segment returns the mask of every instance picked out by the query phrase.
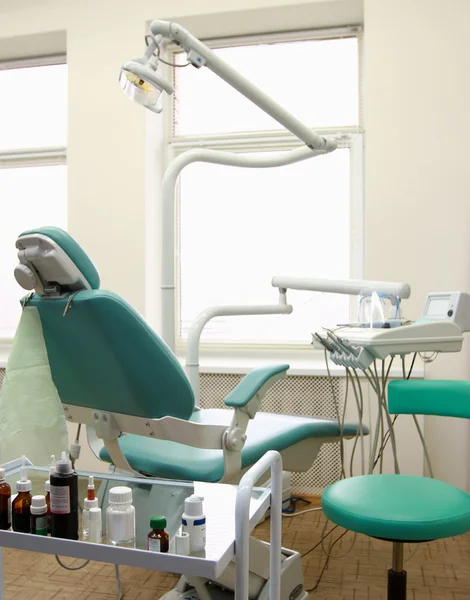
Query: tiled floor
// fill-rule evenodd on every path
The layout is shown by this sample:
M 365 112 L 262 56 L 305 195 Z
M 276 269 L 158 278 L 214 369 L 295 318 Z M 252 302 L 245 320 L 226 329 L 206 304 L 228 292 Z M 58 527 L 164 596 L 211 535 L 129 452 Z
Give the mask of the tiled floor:
M 77 572 L 66 571 L 59 566 L 53 556 L 17 551 L 5 550 L 5 566 L 6 600 L 116 600 L 117 594 L 114 569 L 112 565 L 94 562 Z M 406 546 L 405 557 L 412 555 L 407 565 L 409 588 L 408 600 L 470 600 L 470 533 L 461 537 L 420 545 L 415 555 L 416 546 Z M 353 546 L 344 557 L 331 559 L 316 590 L 311 593 L 311 600 L 386 600 L 386 575 L 391 549 L 389 544 L 358 535 Z M 173 588 L 178 580 L 177 576 L 134 568 L 120 567 L 125 600 L 157 600 L 166 591 Z M 320 541 L 325 521 L 320 511 L 283 519 L 284 533 L 283 544 L 304 553 Z M 326 557 L 320 546 L 303 558 L 306 589 L 313 588 L 323 567 Z M 333 547 L 332 554 L 339 555 L 346 553 L 351 546 L 352 534 L 348 533 Z M 269 521 L 257 527 L 257 535 L 266 540 L 269 535 Z M 324 541 L 327 549 L 330 538 L 336 539 L 342 532 L 339 528 Z M 77 559 L 66 564 L 81 564 Z

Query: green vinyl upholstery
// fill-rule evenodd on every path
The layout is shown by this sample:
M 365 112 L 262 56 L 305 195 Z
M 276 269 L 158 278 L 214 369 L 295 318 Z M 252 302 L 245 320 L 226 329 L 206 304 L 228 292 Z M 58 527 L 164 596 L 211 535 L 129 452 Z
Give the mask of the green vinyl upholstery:
M 390 413 L 401 414 L 414 414 L 457 417 L 470 419 L 470 381 L 440 380 L 419 380 L 413 381 L 407 380 L 401 381 L 397 380 L 389 382 L 388 391 L 388 401 Z
M 383 539 L 410 541 L 424 541 L 454 536 L 470 531 L 470 497 L 467 493 L 444 482 L 428 478 L 415 476 L 382 474 L 353 477 L 332 484 L 325 491 L 322 498 L 322 506 L 325 516 L 336 524 L 356 532 Z
M 101 290 L 84 290 L 74 294 L 68 313 L 64 316 L 68 298 L 46 298 L 36 295 L 30 300 L 30 305 L 38 307 L 53 380 L 63 403 L 149 418 L 158 418 L 166 415 L 186 419 L 192 415 L 194 407 L 194 397 L 189 381 L 175 356 L 135 310 L 116 294 Z
M 81 247 L 71 235 L 57 227 L 48 226 L 44 227 L 28 230 L 21 233 L 19 237 L 34 234 L 38 234 L 43 235 L 53 240 L 68 256 L 86 279 L 92 289 L 98 289 L 100 286 L 100 279 L 99 274 L 95 266 L 91 260 Z
M 137 471 L 151 474 L 158 473 L 163 478 L 214 482 L 218 481 L 223 477 L 224 469 L 223 452 L 219 450 L 204 450 L 176 443 L 129 434 L 118 439 L 121 449 L 132 468 Z M 276 450 L 280 452 L 308 438 L 321 438 L 326 441 L 339 437 L 338 421 L 259 412 L 249 424 L 247 431 L 247 441 L 242 451 L 242 468 L 252 465 L 269 450 Z M 208 409 L 194 412 L 190 420 L 196 422 L 229 426 L 233 414 L 231 410 L 219 409 Z M 344 436 L 355 436 L 358 429 L 355 425 L 345 424 Z M 100 459 L 110 462 L 110 458 L 105 448 L 100 451 Z
M 326 517 L 334 523 L 356 532 L 393 541 L 424 541 L 460 535 L 470 530 L 470 495 L 464 491 L 442 481 L 429 478 L 399 474 L 373 474 L 344 479 L 329 486 L 322 495 L 322 507 Z M 388 387 L 390 413 L 430 414 L 470 418 L 470 382 L 458 381 L 391 381 Z
M 254 370 L 247 374 L 225 399 L 225 405 L 234 408 L 246 406 L 251 399 L 272 377 L 284 373 L 289 369 L 289 365 L 285 364 L 262 367 Z
M 99 275 L 91 261 L 73 238 L 58 228 L 45 227 L 25 232 L 21 235 L 42 235 L 50 238 L 63 249 L 93 289 L 65 293 L 65 288 L 57 289 L 57 295 L 35 294 L 24 301 L 39 311 L 53 381 L 63 404 L 139 417 L 147 419 L 168 416 L 188 420 L 230 426 L 234 410 L 195 411 L 193 391 L 183 370 L 173 353 L 137 312 L 116 294 L 99 289 Z M 129 434 L 119 437 L 119 444 L 131 467 L 137 471 L 159 477 L 193 480 L 218 481 L 224 476 L 223 450 L 204 450 L 173 442 Z M 243 467 L 251 465 L 269 450 L 285 450 L 308 438 L 333 439 L 341 435 L 336 421 L 258 413 L 248 426 L 248 440 L 242 452 Z M 258 369 L 247 375 L 228 397 L 226 405 L 241 409 L 267 384 L 282 376 L 290 366 L 284 364 Z M 356 436 L 357 427 L 346 425 L 343 431 L 345 436 Z M 103 460 L 111 460 L 106 450 L 102 448 L 100 456 Z

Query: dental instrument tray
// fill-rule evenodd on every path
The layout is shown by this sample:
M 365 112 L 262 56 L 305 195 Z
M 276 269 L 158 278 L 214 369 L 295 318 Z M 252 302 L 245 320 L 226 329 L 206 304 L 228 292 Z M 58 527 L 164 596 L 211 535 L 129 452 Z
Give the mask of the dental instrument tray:
M 414 352 L 457 352 L 461 350 L 463 339 L 462 330 L 453 322 L 426 322 L 418 321 L 411 324 L 398 327 L 385 329 L 350 327 L 343 328 L 335 331 L 334 335 L 340 342 L 344 350 L 350 352 L 355 349 L 365 348 L 374 359 L 383 359 L 391 355 L 402 355 Z
M 463 332 L 470 331 L 470 295 L 459 292 L 450 292 L 446 293 L 428 293 L 422 317 L 414 322 L 406 322 L 399 326 L 375 328 L 377 327 L 347 326 L 323 330 L 314 334 L 314 343 L 318 342 L 331 353 L 331 359 L 338 365 L 354 368 L 367 369 L 374 360 L 396 355 L 403 356 L 410 353 L 421 352 L 460 352 L 463 342 Z

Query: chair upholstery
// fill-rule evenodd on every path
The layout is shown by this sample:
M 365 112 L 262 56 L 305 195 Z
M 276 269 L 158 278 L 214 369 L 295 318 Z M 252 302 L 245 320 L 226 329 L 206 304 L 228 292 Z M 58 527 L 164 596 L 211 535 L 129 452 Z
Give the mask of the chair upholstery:
M 328 519 L 344 528 L 374 537 L 391 540 L 410 541 L 424 541 L 454 536 L 470 531 L 470 496 L 465 492 L 439 480 L 415 476 L 382 474 L 353 477 L 334 483 L 325 490 L 322 500 L 323 511 Z
M 194 396 L 189 382 L 180 364 L 166 345 L 135 310 L 116 294 L 102 290 L 84 290 L 74 294 L 68 313 L 64 316 L 69 297 L 47 298 L 35 294 L 28 305 L 38 307 L 53 379 L 58 390 L 62 403 L 149 418 L 157 418 L 168 415 L 188 420 L 194 409 Z
M 224 471 L 223 451 L 219 450 L 205 450 L 191 447 L 181 444 L 134 435 L 125 435 L 119 439 L 121 449 L 132 468 L 143 473 L 159 473 L 162 478 L 216 482 L 222 478 Z M 247 441 L 242 451 L 242 468 L 252 465 L 269 450 L 276 450 L 280 452 L 308 438 L 336 438 L 340 434 L 337 421 L 259 412 L 249 424 L 247 431 Z M 229 425 L 233 414 L 231 410 L 217 409 L 209 409 L 195 412 L 190 419 L 196 422 L 223 425 Z M 356 426 L 345 425 L 344 436 L 354 436 L 357 430 Z M 110 457 L 104 447 L 100 453 L 100 459 L 110 462 Z
M 65 253 L 72 262 L 64 267 L 66 283 L 69 269 L 80 272 L 81 285 L 88 283 L 91 289 L 78 289 L 60 285 L 55 281 L 46 281 L 48 293 L 36 293 L 23 300 L 39 312 L 53 382 L 67 411 L 79 406 L 96 412 L 92 419 L 99 419 L 99 413 L 112 413 L 149 419 L 157 419 L 168 416 L 200 423 L 230 427 L 234 410 L 195 410 L 191 385 L 177 359 L 166 345 L 137 312 L 116 294 L 99 289 L 100 282 L 98 273 L 92 262 L 75 240 L 64 231 L 51 226 L 23 232 L 20 236 L 32 236 L 34 249 L 34 234 L 49 237 L 59 247 L 52 250 L 51 259 Z M 112 439 L 108 437 L 108 448 L 100 449 L 100 459 L 111 461 L 109 451 L 115 458 L 124 455 L 127 464 L 123 467 L 154 476 L 189 480 L 218 481 L 225 475 L 224 450 L 208 450 L 171 441 L 127 433 L 119 437 L 120 430 L 116 430 Z M 269 450 L 289 450 L 294 447 L 302 452 L 306 446 L 320 446 L 317 442 L 310 444 L 308 440 L 335 440 L 340 434 L 338 422 L 330 420 L 259 413 L 248 424 L 248 439 L 241 453 L 242 468 L 250 466 Z M 227 405 L 243 413 L 244 407 L 280 374 L 288 370 L 288 364 L 258 370 L 248 375 L 227 398 Z M 49 259 L 46 252 L 34 267 L 41 275 L 55 273 L 44 268 L 43 262 Z M 358 427 L 346 425 L 343 431 L 344 436 L 355 436 Z

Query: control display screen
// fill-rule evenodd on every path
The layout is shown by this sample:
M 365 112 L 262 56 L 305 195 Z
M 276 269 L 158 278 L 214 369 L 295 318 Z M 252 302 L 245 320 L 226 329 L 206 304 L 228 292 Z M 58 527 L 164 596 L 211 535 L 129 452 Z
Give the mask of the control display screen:
M 450 297 L 440 297 L 430 298 L 427 309 L 426 316 L 431 317 L 442 317 L 446 316 L 448 309 Z

